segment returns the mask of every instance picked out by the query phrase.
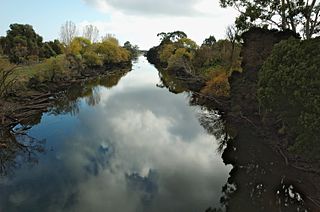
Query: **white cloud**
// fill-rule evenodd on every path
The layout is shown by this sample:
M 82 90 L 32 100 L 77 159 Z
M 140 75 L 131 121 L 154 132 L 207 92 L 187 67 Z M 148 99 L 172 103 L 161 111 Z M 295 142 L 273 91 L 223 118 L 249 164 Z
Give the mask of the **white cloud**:
M 218 1 L 204 0 L 190 0 L 178 1 L 164 0 L 160 1 L 152 0 L 134 0 L 130 1 L 124 0 L 82 0 L 90 5 L 107 14 L 111 18 L 107 21 L 99 21 L 92 22 L 84 21 L 79 24 L 93 24 L 97 26 L 102 34 L 109 33 L 116 35 L 122 43 L 128 40 L 132 43 L 139 45 L 140 49 L 148 49 L 153 46 L 158 45 L 159 40 L 155 35 L 160 32 L 168 32 L 178 30 L 186 32 L 188 36 L 199 44 L 206 38 L 212 35 L 219 39 L 224 38 L 226 27 L 234 22 L 237 13 L 232 9 L 225 9 L 220 7 Z
M 200 0 L 175 0 L 177 1 L 167 0 L 158 1 L 152 0 L 129 0 L 131 1 L 123 0 L 84 0 L 85 2 L 98 8 L 102 10 L 108 11 L 111 9 L 119 10 L 125 14 L 131 14 L 140 15 L 138 14 L 147 15 L 161 15 L 188 16 L 197 14 L 201 11 L 196 10 L 195 6 Z

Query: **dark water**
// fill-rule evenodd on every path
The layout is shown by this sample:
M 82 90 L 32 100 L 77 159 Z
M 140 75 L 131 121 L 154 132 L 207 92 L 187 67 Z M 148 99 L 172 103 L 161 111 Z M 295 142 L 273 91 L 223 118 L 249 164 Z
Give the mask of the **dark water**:
M 204 211 L 210 207 L 219 207 L 222 187 L 226 184 L 231 166 L 225 166 L 218 151 L 218 140 L 201 126 L 200 122 L 207 118 L 216 119 L 216 114 L 196 106 L 190 106 L 188 93 L 174 94 L 165 89 L 156 86 L 160 81 L 157 70 L 141 57 L 134 65 L 132 71 L 122 75 L 94 80 L 87 84 L 70 89 L 68 96 L 49 112 L 35 118 L 35 125 L 28 132 L 28 136 L 22 135 L 10 139 L 17 140 L 21 143 L 1 156 L 1 169 L 3 176 L 0 177 L 0 211 L 125 211 Z

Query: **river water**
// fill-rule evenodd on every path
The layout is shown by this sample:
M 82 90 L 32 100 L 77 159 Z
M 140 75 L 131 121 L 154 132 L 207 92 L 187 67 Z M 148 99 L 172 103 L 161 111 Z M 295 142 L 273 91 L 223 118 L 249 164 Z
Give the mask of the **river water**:
M 17 140 L 24 145 L 8 153 L 7 161 L 2 161 L 5 173 L 0 178 L 0 211 L 125 211 L 204 211 L 210 207 L 218 207 L 223 187 L 226 183 L 231 167 L 224 164 L 218 151 L 218 139 L 202 127 L 200 122 L 206 117 L 217 118 L 214 111 L 208 111 L 197 106 L 190 106 L 188 93 L 173 94 L 157 85 L 161 83 L 158 71 L 141 56 L 130 72 L 122 74 L 123 76 L 105 79 L 98 79 L 88 84 L 70 89 L 70 97 L 58 103 L 56 107 L 39 117 L 35 124 L 28 132 L 28 136 L 17 136 Z

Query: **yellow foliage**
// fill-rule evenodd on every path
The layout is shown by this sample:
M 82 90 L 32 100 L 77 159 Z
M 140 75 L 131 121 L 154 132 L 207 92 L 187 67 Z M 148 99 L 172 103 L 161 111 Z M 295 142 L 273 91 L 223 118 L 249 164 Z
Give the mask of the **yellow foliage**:
M 225 71 L 221 71 L 219 72 L 215 72 L 212 76 L 211 80 L 209 80 L 206 84 L 206 86 L 200 92 L 206 95 L 212 95 L 216 97 L 225 97 L 229 96 L 230 88 L 230 86 L 228 80 L 228 75 Z
M 91 45 L 91 41 L 85 38 L 79 37 L 77 37 L 73 39 L 67 48 L 67 53 L 75 55 L 80 55 L 84 54 L 84 53 Z
M 198 49 L 198 45 L 192 40 L 188 38 L 181 38 L 177 43 L 178 45 L 191 51 L 196 51 L 194 50 Z
M 125 49 L 119 46 L 114 40 L 110 39 L 106 39 L 101 43 L 97 45 L 97 47 L 96 52 L 102 57 L 104 62 L 109 63 L 117 63 L 130 60 L 130 52 Z
M 176 48 L 173 44 L 165 44 L 162 49 L 159 56 L 160 57 L 160 61 L 165 63 L 168 62 L 169 58 L 173 55 Z
M 102 42 L 103 42 L 107 41 L 112 43 L 118 46 L 119 46 L 119 42 L 117 38 L 116 38 L 112 35 L 109 34 L 105 36 L 102 40 Z
M 191 61 L 193 57 L 193 54 L 189 52 L 186 48 L 180 48 L 176 50 L 175 55 L 177 57 L 183 57 L 183 58 L 188 60 Z

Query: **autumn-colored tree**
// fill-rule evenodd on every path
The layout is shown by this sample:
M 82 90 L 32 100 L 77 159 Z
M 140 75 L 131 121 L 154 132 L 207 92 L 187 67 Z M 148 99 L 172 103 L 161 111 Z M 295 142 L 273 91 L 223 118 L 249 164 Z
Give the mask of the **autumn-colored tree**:
M 97 44 L 96 52 L 100 55 L 102 56 L 104 63 L 118 63 L 131 60 L 130 59 L 130 52 L 125 49 L 119 46 L 119 43 L 117 39 L 113 37 L 108 37 L 110 38 L 105 38 L 101 43 Z

